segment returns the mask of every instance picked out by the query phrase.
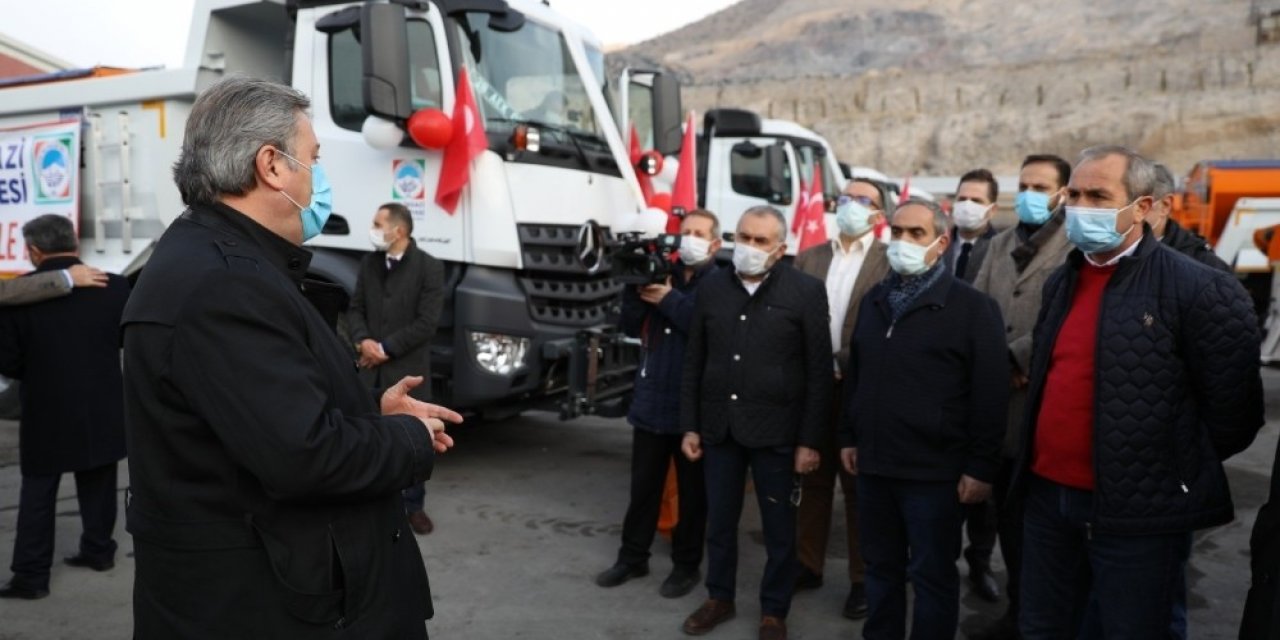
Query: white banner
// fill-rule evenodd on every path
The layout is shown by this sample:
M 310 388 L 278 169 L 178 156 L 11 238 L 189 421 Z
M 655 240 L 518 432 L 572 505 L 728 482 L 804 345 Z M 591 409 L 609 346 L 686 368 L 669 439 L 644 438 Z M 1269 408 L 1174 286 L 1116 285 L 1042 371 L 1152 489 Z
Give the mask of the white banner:
M 20 228 L 28 221 L 44 214 L 56 214 L 68 217 L 79 228 L 80 135 L 81 123 L 77 120 L 0 131 L 0 274 L 24 273 L 31 269 Z

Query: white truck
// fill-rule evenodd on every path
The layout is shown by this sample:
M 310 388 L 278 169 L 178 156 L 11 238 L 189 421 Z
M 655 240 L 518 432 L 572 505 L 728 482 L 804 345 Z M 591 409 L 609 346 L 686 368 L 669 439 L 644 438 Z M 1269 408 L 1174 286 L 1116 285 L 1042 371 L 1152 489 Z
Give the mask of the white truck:
M 307 244 L 315 253 L 309 277 L 342 286 L 333 306 L 343 306 L 354 285 L 360 256 L 371 249 L 367 232 L 376 209 L 384 202 L 401 201 L 414 212 L 416 242 L 446 264 L 446 303 L 432 347 L 433 396 L 449 406 L 494 416 L 536 407 L 558 409 L 563 417 L 614 410 L 630 388 L 637 348 L 611 329 L 620 287 L 603 269 L 588 273 L 574 258 L 577 230 L 589 218 L 608 226 L 643 210 L 642 195 L 611 108 L 612 96 L 600 43 L 586 30 L 537 0 L 197 0 L 184 68 L 36 83 L 0 89 L 0 131 L 68 120 L 81 122 L 80 230 L 85 261 L 131 275 L 145 268 L 149 247 L 184 209 L 170 175 L 190 106 L 198 92 L 226 74 L 239 73 L 287 83 L 311 97 L 313 122 L 334 191 L 334 213 L 321 235 Z M 443 153 L 417 147 L 407 138 L 388 149 L 361 134 L 366 122 L 403 125 L 415 110 L 434 107 L 452 113 L 457 73 L 465 64 L 483 117 L 489 146 L 471 165 L 471 179 L 455 215 L 446 214 L 432 199 Z M 662 131 L 656 148 L 672 154 L 679 145 L 678 93 L 666 79 L 647 103 L 630 105 Z

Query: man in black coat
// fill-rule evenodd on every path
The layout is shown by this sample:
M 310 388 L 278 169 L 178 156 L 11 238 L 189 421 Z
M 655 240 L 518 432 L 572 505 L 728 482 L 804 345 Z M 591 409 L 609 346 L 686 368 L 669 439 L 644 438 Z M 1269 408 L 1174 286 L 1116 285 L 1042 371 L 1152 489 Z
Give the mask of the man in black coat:
M 1250 541 L 1250 553 L 1252 573 L 1252 583 L 1247 596 L 1239 636 L 1240 640 L 1280 640 L 1280 442 L 1278 444 L 1272 468 L 1269 500 L 1258 512 Z
M 1008 359 L 1001 316 L 996 302 L 953 275 L 940 256 L 947 250 L 949 218 L 935 203 L 911 199 L 897 208 L 890 221 L 893 239 L 887 252 L 893 273 L 869 293 L 860 310 L 846 371 L 848 405 L 841 426 L 841 460 L 847 472 L 858 476 L 859 539 L 866 566 L 868 616 L 862 632 L 865 638 L 905 638 L 907 611 L 906 583 L 909 576 L 915 594 L 912 638 L 954 638 L 959 612 L 959 577 L 955 562 L 960 553 L 963 506 L 986 502 L 997 471 L 1008 396 Z
M 1024 638 L 1120 637 L 1165 639 L 1171 632 L 1176 591 L 1184 584 L 1192 531 L 1228 523 L 1233 517 L 1233 506 L 1222 461 L 1247 447 L 1264 421 L 1259 366 L 1259 332 L 1249 296 L 1231 275 L 1201 265 L 1156 241 L 1144 223 L 1151 209 L 1155 170 L 1150 161 L 1124 147 L 1106 146 L 1086 150 L 1070 178 L 1066 216 L 1067 237 L 1077 248 L 1046 284 L 1034 337 L 1025 428 L 1012 493 L 1025 504 L 1021 631 Z
M 795 543 L 799 478 L 795 475 L 816 471 L 830 408 L 832 352 L 825 284 L 780 261 L 786 250 L 787 223 L 781 213 L 769 206 L 748 209 L 740 218 L 735 237 L 733 268 L 712 272 L 700 287 L 685 358 L 681 421 L 686 433 L 681 447 L 690 461 L 704 458 L 708 506 L 707 586 L 710 598 L 684 622 L 684 633 L 700 636 L 735 614 L 737 538 L 746 474 L 750 466 L 762 520 L 767 558 L 760 594 L 762 607 L 761 640 L 785 639 L 785 623 L 798 570 Z
M 74 472 L 83 528 L 78 553 L 64 559 L 68 565 L 103 571 L 113 568 L 117 543 L 112 539 L 117 513 L 117 463 L 125 457 L 119 323 L 130 290 L 127 280 L 113 273 L 104 288 L 75 288 L 70 295 L 28 306 L 0 309 L 0 374 L 21 380 L 20 462 L 22 483 L 12 565 L 13 579 L 0 589 L 0 598 L 37 599 L 48 595 L 54 545 L 55 503 L 62 473 Z M 74 224 L 65 216 L 46 214 L 23 225 L 23 234 L 36 275 L 53 273 L 79 264 Z
M 1175 182 L 1172 174 L 1165 165 L 1156 163 L 1154 167 L 1155 173 L 1155 180 L 1152 193 L 1153 201 L 1148 223 L 1152 230 L 1153 235 L 1167 246 L 1207 266 L 1233 274 L 1232 268 L 1215 253 L 1207 240 L 1198 234 L 1179 225 L 1177 221 L 1170 219 L 1174 202 Z
M 430 400 L 430 345 L 435 333 L 444 299 L 444 270 L 441 262 L 420 249 L 412 238 L 413 220 L 408 208 L 398 203 L 387 203 L 378 209 L 369 234 L 376 250 L 363 256 L 356 287 L 347 316 L 348 331 L 358 353 L 361 380 L 370 388 L 387 388 L 405 376 L 421 376 L 425 381 L 410 392 L 411 396 L 424 402 Z M 425 483 L 417 483 L 404 492 L 406 513 L 414 532 L 421 535 L 429 534 L 435 527 L 424 509 Z
M 424 622 L 433 612 L 421 554 L 406 526 L 400 490 L 429 476 L 435 454 L 453 445 L 440 420 L 461 421 L 456 413 L 412 399 L 408 393 L 422 378 L 402 379 L 378 398 L 359 381 L 348 350 L 304 295 L 310 254 L 298 245 L 319 232 L 329 211 L 329 196 L 305 96 L 286 86 L 235 76 L 212 85 L 193 103 L 174 176 L 188 209 L 161 237 L 124 314 L 125 399 L 131 485 L 125 513 L 135 549 L 134 621 L 136 638 L 426 638 Z

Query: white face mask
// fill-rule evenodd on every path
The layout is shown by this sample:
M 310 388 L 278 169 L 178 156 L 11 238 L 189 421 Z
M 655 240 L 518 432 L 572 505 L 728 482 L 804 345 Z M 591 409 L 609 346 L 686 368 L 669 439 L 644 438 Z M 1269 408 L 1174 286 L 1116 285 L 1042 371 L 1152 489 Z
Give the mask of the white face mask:
M 928 245 L 923 246 L 903 240 L 892 240 L 887 250 L 887 257 L 893 270 L 903 276 L 916 276 L 925 272 L 933 265 L 927 264 L 927 254 L 930 249 L 941 240 L 943 236 L 939 236 L 936 240 Z
M 385 233 L 382 229 L 371 228 L 369 233 L 371 242 L 377 250 L 384 251 L 388 249 L 390 244 L 385 237 Z
M 859 202 L 850 198 L 846 200 L 842 198 L 841 203 L 837 206 L 836 221 L 841 232 L 850 237 L 858 237 L 870 230 L 874 226 L 871 220 L 874 213 L 871 209 Z
M 733 263 L 736 270 L 740 275 L 751 277 L 762 275 L 768 270 L 772 251 L 766 251 L 741 243 L 737 243 L 734 248 Z
M 710 256 L 710 251 L 711 241 L 691 235 L 685 235 L 681 237 L 681 242 L 678 251 L 680 259 L 688 266 L 696 266 L 705 262 Z
M 991 205 L 985 205 L 972 201 L 959 201 L 954 204 L 952 216 L 957 227 L 962 230 L 970 231 L 980 229 L 986 223 L 986 215 L 991 208 Z

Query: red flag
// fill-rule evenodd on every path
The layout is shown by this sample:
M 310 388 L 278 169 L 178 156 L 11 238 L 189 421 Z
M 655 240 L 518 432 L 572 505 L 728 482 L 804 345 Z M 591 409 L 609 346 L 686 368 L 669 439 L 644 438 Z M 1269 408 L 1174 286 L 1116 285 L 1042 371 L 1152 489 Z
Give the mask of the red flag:
M 677 173 L 674 183 L 671 200 L 672 208 L 681 207 L 687 212 L 697 208 L 696 183 L 696 128 L 694 112 L 690 111 L 687 117 Z M 680 219 L 672 214 L 668 221 L 667 233 L 679 233 Z
M 807 216 L 809 197 L 809 190 L 802 176 L 799 181 L 799 194 L 797 200 L 797 204 L 791 227 L 791 234 L 798 236 L 801 234 L 802 226 Z
M 459 72 L 456 97 L 452 117 L 453 135 L 444 149 L 435 199 L 437 204 L 451 214 L 455 213 L 464 187 L 468 184 L 470 176 L 470 166 L 475 157 L 487 148 L 487 139 L 484 129 L 484 124 L 474 98 L 467 70 L 464 66 Z
M 900 204 L 906 201 L 910 196 L 910 175 L 903 179 L 904 180 L 901 192 L 898 199 L 898 203 Z
M 639 162 L 643 154 L 643 151 L 638 137 L 638 133 L 633 123 L 630 129 L 629 134 L 629 153 L 632 166 L 635 167 Z M 654 193 L 651 176 L 637 170 L 636 175 L 646 206 L 653 206 L 652 202 Z
M 802 209 L 795 218 L 803 221 L 799 234 L 799 241 L 798 252 L 802 252 L 811 247 L 827 241 L 825 212 L 825 201 L 823 193 L 822 168 L 821 164 L 815 164 L 812 184 L 807 198 L 802 199 Z

